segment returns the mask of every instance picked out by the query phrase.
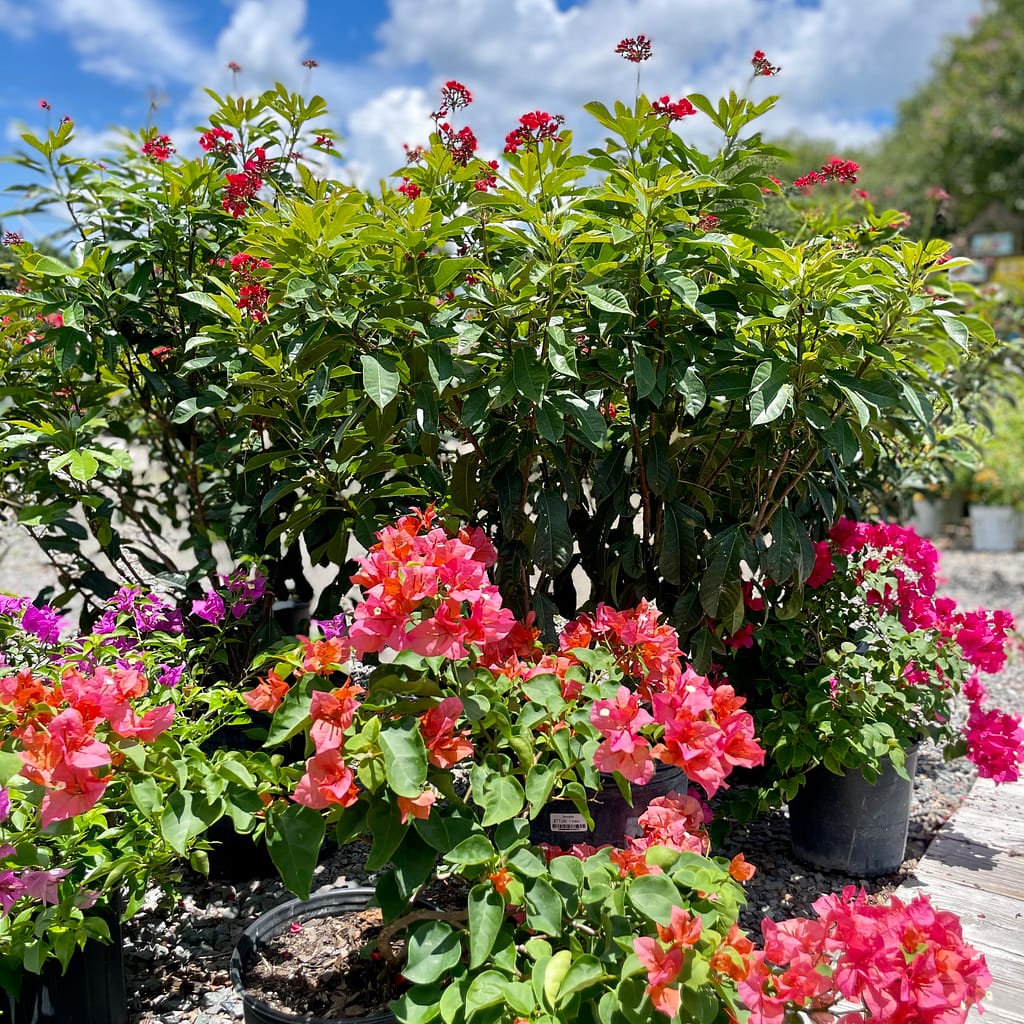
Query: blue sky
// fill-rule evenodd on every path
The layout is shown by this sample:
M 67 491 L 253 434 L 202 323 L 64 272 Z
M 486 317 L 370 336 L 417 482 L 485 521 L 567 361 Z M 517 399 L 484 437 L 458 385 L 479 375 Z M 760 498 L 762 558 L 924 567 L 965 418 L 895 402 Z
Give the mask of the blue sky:
M 441 82 L 454 77 L 472 89 L 475 103 L 464 115 L 480 140 L 482 156 L 495 156 L 520 113 L 539 108 L 562 114 L 583 145 L 599 136 L 582 103 L 633 96 L 635 68 L 611 53 L 619 38 L 644 33 L 653 40 L 655 55 L 643 68 L 642 87 L 649 95 L 707 93 L 750 86 L 750 54 L 759 48 L 784 69 L 778 77 L 753 83 L 755 91 L 780 93 L 777 109 L 761 123 L 764 130 L 831 137 L 839 148 L 868 141 L 889 123 L 896 102 L 924 77 L 947 35 L 965 32 L 983 0 L 630 0 L 0 0 L 0 30 L 5 66 L 0 85 L 0 125 L 5 153 L 17 148 L 20 126 L 45 127 L 40 98 L 50 101 L 53 119 L 66 114 L 75 121 L 78 153 L 98 157 L 119 124 L 139 129 L 151 121 L 188 153 L 211 106 L 202 87 L 229 92 L 234 82 L 227 61 L 241 64 L 235 91 L 256 92 L 278 81 L 316 91 L 327 98 L 346 159 L 341 174 L 371 189 L 402 163 L 402 144 L 426 141 Z M 0 186 L 13 180 L 11 169 L 0 165 Z M 698 136 L 703 130 L 695 117 L 685 128 Z M 311 73 L 301 66 L 309 57 L 320 63 Z

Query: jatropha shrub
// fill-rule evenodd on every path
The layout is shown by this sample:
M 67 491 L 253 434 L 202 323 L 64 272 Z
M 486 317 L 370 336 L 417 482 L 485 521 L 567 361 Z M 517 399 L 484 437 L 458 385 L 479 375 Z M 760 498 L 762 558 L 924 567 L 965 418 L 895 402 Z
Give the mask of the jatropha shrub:
M 774 150 L 754 129 L 774 98 L 643 96 L 639 75 L 654 46 L 638 36 L 615 55 L 638 65 L 638 92 L 631 103 L 586 106 L 608 135 L 587 153 L 573 150 L 574 115 L 529 110 L 508 127 L 499 160 L 484 160 L 470 124 L 472 89 L 456 81 L 445 82 L 428 143 L 409 147 L 394 188 L 376 196 L 324 176 L 335 142 L 319 125 L 325 104 L 275 89 L 253 99 L 217 98 L 197 156 L 156 131 L 135 138 L 107 165 L 63 159 L 73 146 L 73 124 L 23 138 L 33 152 L 18 159 L 27 170 L 56 177 L 37 203 L 67 203 L 78 239 L 66 260 L 14 243 L 21 289 L 3 296 L 4 425 L 0 431 L 0 466 L 24 522 L 62 565 L 77 561 L 76 585 L 101 593 L 113 585 L 80 555 L 89 535 L 121 572 L 174 575 L 188 587 L 214 568 L 214 541 L 269 557 L 274 596 L 302 586 L 298 544 L 317 561 L 343 563 L 353 536 L 362 544 L 408 502 L 433 500 L 479 521 L 498 551 L 497 577 L 517 617 L 532 609 L 549 640 L 556 611 L 572 618 L 587 599 L 622 607 L 653 599 L 669 613 L 699 671 L 742 621 L 741 565 L 799 587 L 813 567 L 812 535 L 862 496 L 861 481 L 900 448 L 895 437 L 935 440 L 933 422 L 950 397 L 936 369 L 957 365 L 994 339 L 946 280 L 945 243 L 901 240 L 898 215 L 858 198 L 833 219 L 817 213 L 855 177 L 855 167 L 840 159 L 787 186 L 771 178 Z M 723 144 L 707 152 L 688 140 L 697 118 L 716 126 Z M 165 520 L 183 525 L 196 568 L 165 543 Z M 758 89 L 780 69 L 755 53 L 750 84 Z M 320 614 L 336 612 L 340 594 L 329 590 Z M 785 201 L 790 219 L 768 215 Z

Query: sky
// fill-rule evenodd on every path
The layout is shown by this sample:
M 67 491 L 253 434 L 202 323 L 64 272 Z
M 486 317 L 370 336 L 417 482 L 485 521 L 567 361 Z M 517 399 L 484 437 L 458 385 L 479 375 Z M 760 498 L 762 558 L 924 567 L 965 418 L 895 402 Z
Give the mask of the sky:
M 633 99 L 637 67 L 613 53 L 618 40 L 642 33 L 652 40 L 654 57 L 641 66 L 641 89 L 653 98 L 667 93 L 674 100 L 695 90 L 713 98 L 732 88 L 757 98 L 778 93 L 778 105 L 760 124 L 766 135 L 793 133 L 832 139 L 837 149 L 867 143 L 892 123 L 896 104 L 925 78 L 949 35 L 965 33 L 984 0 L 430 0 L 0 0 L 0 39 L 5 64 L 0 87 L 0 128 L 4 154 L 17 150 L 24 127 L 40 132 L 66 114 L 75 122 L 75 154 L 99 158 L 119 127 L 158 127 L 185 155 L 197 152 L 196 139 L 213 105 L 203 88 L 222 93 L 256 93 L 277 83 L 324 96 L 332 113 L 327 123 L 340 134 L 344 163 L 334 173 L 373 191 L 403 163 L 403 144 L 425 143 L 444 81 L 455 78 L 471 89 L 474 101 L 459 123 L 472 125 L 485 160 L 497 156 L 520 114 L 537 109 L 563 114 L 580 148 L 601 138 L 601 130 L 582 108 L 590 100 Z M 782 69 L 777 77 L 751 79 L 750 58 L 756 48 Z M 712 142 L 710 125 L 695 116 L 680 128 L 702 144 Z M 0 164 L 0 188 L 24 177 L 8 165 Z M 12 205 L 0 196 L 0 211 Z

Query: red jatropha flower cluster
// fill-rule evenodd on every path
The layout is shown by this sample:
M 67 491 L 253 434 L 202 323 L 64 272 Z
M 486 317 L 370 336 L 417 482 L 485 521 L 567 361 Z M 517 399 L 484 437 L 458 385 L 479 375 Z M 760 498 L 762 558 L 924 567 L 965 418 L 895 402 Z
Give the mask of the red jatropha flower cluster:
M 45 98 L 41 98 L 38 102 L 39 107 L 44 110 L 47 111 L 53 110 L 51 104 Z
M 957 915 L 933 907 L 927 896 L 919 895 L 906 904 L 894 896 L 885 904 L 869 903 L 865 892 L 849 885 L 839 894 L 824 895 L 812 905 L 819 919 L 797 918 L 777 923 L 766 918 L 762 925 L 764 948 L 748 955 L 749 975 L 738 980 L 738 993 L 751 1012 L 748 1024 L 767 1024 L 781 1020 L 794 1008 L 824 1013 L 842 1001 L 855 1004 L 848 1020 L 897 1021 L 901 1024 L 931 1024 L 964 1019 L 969 1008 L 979 1003 L 992 980 L 983 955 L 965 942 Z
M 407 177 L 402 177 L 402 184 L 396 187 L 396 192 L 412 200 L 416 199 L 420 196 L 421 192 L 420 186 L 413 182 Z
M 669 96 L 665 95 L 652 102 L 651 107 L 652 114 L 666 117 L 670 123 L 698 113 L 696 109 L 686 97 L 672 103 Z
M 230 263 L 232 270 L 242 282 L 238 290 L 239 297 L 237 304 L 254 322 L 261 323 L 266 321 L 266 310 L 270 291 L 258 280 L 257 271 L 271 268 L 271 263 L 264 259 L 260 259 L 247 253 L 238 253 L 231 258 Z
M 521 146 L 527 150 L 534 149 L 542 140 L 562 141 L 557 132 L 565 120 L 563 115 L 553 115 L 539 110 L 522 115 L 519 119 L 519 127 L 506 134 L 504 153 L 516 153 Z
M 756 50 L 753 55 L 751 62 L 754 70 L 753 73 L 755 77 L 763 76 L 768 77 L 776 75 L 781 71 L 781 67 L 773 65 L 768 61 L 764 52 L 760 50 Z
M 812 171 L 805 175 L 793 181 L 793 187 L 806 191 L 816 184 L 824 184 L 830 181 L 835 181 L 841 183 L 856 183 L 860 167 L 856 162 L 842 159 L 833 155 L 818 170 Z
M 263 147 L 254 147 L 253 156 L 246 160 L 242 172 L 226 174 L 227 188 L 221 206 L 234 217 L 241 217 L 247 212 L 249 204 L 265 183 L 263 177 L 270 163 Z
M 149 743 L 169 727 L 175 711 L 174 704 L 159 705 L 139 717 L 131 702 L 148 691 L 148 681 L 136 670 L 99 667 L 87 675 L 73 667 L 66 668 L 57 686 L 38 680 L 28 670 L 0 679 L 0 701 L 19 723 L 12 731 L 23 747 L 18 753 L 24 763 L 20 774 L 47 790 L 41 803 L 41 822 L 44 827 L 87 811 L 95 805 L 113 777 L 109 771 L 97 775 L 97 770 L 111 766 L 116 757 L 109 744 L 96 733 Z
M 3 245 L 8 246 L 15 246 L 23 244 L 24 238 L 19 232 L 6 231 L 3 236 Z
M 454 80 L 450 80 L 442 87 L 442 103 L 438 110 L 431 114 L 440 142 L 449 152 L 454 162 L 462 166 L 467 166 L 474 156 L 478 144 L 475 134 L 468 126 L 457 130 L 446 120 L 451 111 L 467 107 L 472 101 L 472 95 L 465 86 Z M 405 145 L 407 162 L 416 162 L 422 154 L 421 147 L 411 148 Z
M 314 142 L 314 146 L 315 146 L 327 149 L 331 149 L 334 147 L 334 143 L 331 139 L 324 135 L 317 135 Z
M 485 192 L 490 188 L 494 188 L 498 185 L 495 173 L 498 169 L 499 165 L 497 160 L 492 160 L 486 163 L 487 170 L 482 169 L 479 175 L 474 181 L 474 189 L 478 191 Z
M 172 145 L 170 137 L 166 135 L 154 135 L 145 141 L 140 152 L 154 162 L 159 163 L 166 161 L 172 153 L 176 151 Z
M 237 148 L 232 133 L 228 130 L 216 125 L 203 133 L 199 139 L 199 145 L 205 152 L 213 152 L 218 155 L 233 154 Z
M 448 116 L 451 111 L 468 107 L 472 102 L 472 94 L 466 86 L 455 80 L 448 80 L 442 88 L 442 102 L 439 110 L 432 115 L 434 120 L 439 120 Z
M 436 127 L 442 144 L 449 152 L 454 162 L 462 166 L 467 166 L 474 156 L 478 143 L 476 136 L 468 126 L 456 130 L 447 122 L 439 122 Z
M 307 59 L 302 61 L 302 66 L 308 69 L 313 69 L 319 67 L 319 62 L 314 59 Z
M 420 145 L 410 146 L 407 144 L 403 144 L 403 148 L 407 164 L 415 164 L 420 162 L 424 155 L 424 147 Z
M 242 72 L 242 68 L 236 61 L 232 60 L 226 63 L 227 68 L 235 74 Z
M 719 222 L 719 218 L 715 214 L 705 213 L 699 217 L 695 225 L 696 230 L 707 233 L 714 230 L 717 226 Z
M 623 38 L 616 46 L 614 52 L 622 56 L 628 61 L 634 63 L 641 63 L 651 58 L 652 54 L 651 40 L 642 33 L 635 37 Z

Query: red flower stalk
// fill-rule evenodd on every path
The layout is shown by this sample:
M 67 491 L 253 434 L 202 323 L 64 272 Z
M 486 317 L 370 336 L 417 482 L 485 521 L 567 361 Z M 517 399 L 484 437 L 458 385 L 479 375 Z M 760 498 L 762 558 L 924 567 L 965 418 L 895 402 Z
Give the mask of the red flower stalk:
M 669 121 L 673 122 L 697 113 L 696 109 L 688 99 L 683 98 L 673 103 L 667 94 L 652 102 L 652 114 L 667 117 Z
M 652 55 L 652 49 L 651 40 L 642 33 L 635 37 L 630 37 L 622 39 L 615 48 L 615 53 L 621 55 L 628 61 L 634 63 L 640 63 L 650 59 Z
M 170 137 L 166 135 L 154 135 L 145 141 L 141 149 L 141 153 L 152 161 L 158 163 L 166 161 L 172 153 L 176 151 L 172 145 Z
M 768 61 L 764 52 L 760 50 L 756 50 L 753 55 L 751 62 L 754 69 L 753 73 L 755 77 L 768 77 L 776 75 L 781 71 L 781 67 L 773 65 Z
M 199 145 L 205 152 L 213 152 L 218 155 L 234 153 L 237 149 L 231 132 L 221 127 L 212 127 L 200 136 Z
M 519 119 L 520 126 L 506 135 L 504 152 L 515 153 L 521 147 L 534 150 L 540 142 L 547 139 L 557 142 L 561 141 L 561 137 L 557 133 L 564 120 L 562 115 L 553 115 L 539 110 L 522 115 Z
M 412 200 L 414 200 L 420 196 L 421 192 L 420 186 L 411 181 L 407 178 L 403 176 L 402 183 L 396 188 L 396 192 Z

